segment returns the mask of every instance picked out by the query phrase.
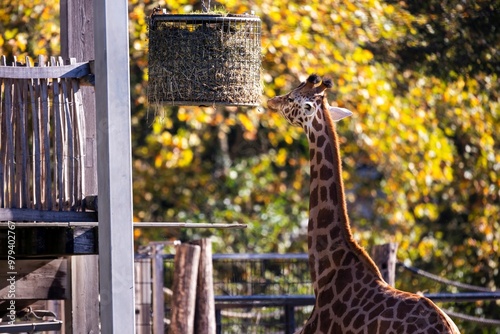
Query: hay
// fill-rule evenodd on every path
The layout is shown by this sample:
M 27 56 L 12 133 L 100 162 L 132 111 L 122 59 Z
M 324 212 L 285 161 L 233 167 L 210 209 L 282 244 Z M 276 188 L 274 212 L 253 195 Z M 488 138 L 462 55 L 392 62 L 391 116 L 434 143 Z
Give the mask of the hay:
M 253 16 L 188 15 L 156 15 L 151 18 L 149 36 L 149 77 L 148 96 L 149 102 L 154 104 L 165 103 L 177 105 L 237 105 L 258 106 L 263 87 L 260 80 L 261 64 L 260 20 Z

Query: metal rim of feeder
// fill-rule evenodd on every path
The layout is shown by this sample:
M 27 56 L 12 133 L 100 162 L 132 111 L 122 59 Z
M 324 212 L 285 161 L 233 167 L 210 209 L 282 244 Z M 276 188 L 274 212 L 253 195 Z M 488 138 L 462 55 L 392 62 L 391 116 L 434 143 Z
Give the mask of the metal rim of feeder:
M 148 100 L 154 104 L 210 106 L 218 105 L 255 107 L 259 105 L 262 88 L 260 76 L 261 68 L 261 20 L 257 16 L 245 14 L 165 14 L 159 13 L 151 15 L 150 26 L 150 51 L 149 60 L 150 72 L 148 90 Z M 208 27 L 213 29 L 214 38 L 218 39 L 217 46 L 226 57 L 222 60 L 212 53 L 204 59 L 205 50 L 201 50 L 195 38 L 200 27 Z M 188 75 L 176 69 L 174 63 L 184 70 L 188 67 L 184 61 L 191 65 L 197 62 L 206 67 L 205 71 L 199 70 L 205 77 L 202 81 L 200 86 L 193 86 L 190 81 L 180 84 L 174 81 L 176 77 L 189 80 Z M 207 88 L 208 98 L 201 96 L 186 96 L 185 91 L 195 90 L 201 87 Z M 169 42 L 167 34 L 170 32 L 174 33 L 176 29 L 188 31 L 190 33 L 183 33 L 181 37 L 187 39 L 181 42 L 179 38 Z M 232 23 L 245 27 L 248 23 L 253 26 L 247 30 L 242 30 L 241 36 L 236 36 L 237 32 L 232 31 Z M 184 57 L 170 54 L 176 52 L 181 52 L 182 47 L 186 48 L 185 52 L 196 59 L 189 61 Z M 228 96 L 232 93 L 241 94 L 245 89 L 251 96 Z M 232 41 L 224 45 L 224 38 L 237 38 L 236 43 Z M 163 38 L 167 45 L 163 45 L 153 39 L 158 37 Z M 189 86 L 189 90 L 180 88 L 174 92 L 176 85 L 183 86 Z M 161 60 L 155 59 L 153 53 L 159 51 Z M 211 35 L 204 35 L 203 43 L 207 43 Z M 226 86 L 216 81 L 227 79 Z M 250 60 L 237 58 L 241 56 L 248 56 Z M 166 28 L 158 29 L 161 24 L 166 24 Z M 230 47 L 238 49 L 231 54 Z M 206 87 L 213 83 L 218 87 Z M 191 42 L 195 46 L 187 47 Z M 191 78 L 195 82 L 199 77 Z M 177 43 L 184 43 L 180 45 L 171 45 Z M 193 36 L 193 42 L 188 39 Z M 251 34 L 250 38 L 244 34 Z M 192 48 L 198 51 L 193 53 Z M 154 35 L 164 33 L 161 36 Z

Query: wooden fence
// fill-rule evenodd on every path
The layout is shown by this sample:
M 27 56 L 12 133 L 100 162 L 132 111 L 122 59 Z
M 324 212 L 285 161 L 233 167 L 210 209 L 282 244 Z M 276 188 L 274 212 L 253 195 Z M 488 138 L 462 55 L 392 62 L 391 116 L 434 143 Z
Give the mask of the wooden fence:
M 1 96 L 0 111 L 0 208 L 60 211 L 76 211 L 81 209 L 84 196 L 83 189 L 84 180 L 83 165 L 85 151 L 85 127 L 79 79 L 90 72 L 88 63 L 77 64 L 73 59 L 69 65 L 64 65 L 62 59 L 51 58 L 47 65 L 40 56 L 37 66 L 27 71 L 25 67 L 31 67 L 30 59 L 26 58 L 25 66 L 20 66 L 15 60 L 12 66 L 7 66 L 4 55 L 0 60 L 0 92 Z M 18 220 L 37 220 L 32 215 L 27 218 Z M 12 219 L 12 217 L 0 217 Z

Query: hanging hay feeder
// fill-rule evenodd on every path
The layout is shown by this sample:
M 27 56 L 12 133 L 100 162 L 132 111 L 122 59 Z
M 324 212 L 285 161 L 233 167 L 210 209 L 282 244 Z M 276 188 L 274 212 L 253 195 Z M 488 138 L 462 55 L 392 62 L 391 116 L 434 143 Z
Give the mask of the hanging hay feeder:
M 148 98 L 150 103 L 155 104 L 165 103 L 173 105 L 215 105 L 258 106 L 262 90 L 260 77 L 261 65 L 261 22 L 258 17 L 251 15 L 236 15 L 196 14 L 187 15 L 153 14 L 150 21 L 149 34 L 149 77 Z

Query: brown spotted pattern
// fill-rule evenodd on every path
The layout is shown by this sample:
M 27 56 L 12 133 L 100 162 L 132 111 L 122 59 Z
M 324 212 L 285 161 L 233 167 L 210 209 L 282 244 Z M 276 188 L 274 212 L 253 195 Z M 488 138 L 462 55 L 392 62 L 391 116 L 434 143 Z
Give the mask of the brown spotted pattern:
M 345 203 L 344 188 L 341 176 L 342 171 L 337 136 L 333 122 L 328 110 L 328 104 L 324 91 L 332 86 L 330 81 L 320 79 L 317 75 L 312 75 L 298 87 L 287 94 L 268 100 L 268 107 L 280 113 L 293 125 L 301 126 L 308 137 L 310 149 L 310 215 L 308 229 L 309 264 L 316 298 L 315 306 L 309 319 L 300 332 L 304 334 L 323 333 L 349 334 L 432 333 L 459 333 L 454 323 L 436 306 L 426 298 L 394 289 L 385 283 L 375 265 L 366 252 L 359 247 L 352 236 Z

